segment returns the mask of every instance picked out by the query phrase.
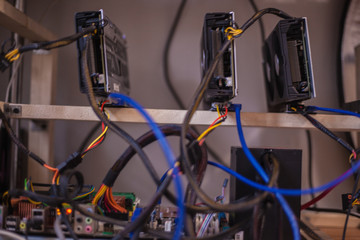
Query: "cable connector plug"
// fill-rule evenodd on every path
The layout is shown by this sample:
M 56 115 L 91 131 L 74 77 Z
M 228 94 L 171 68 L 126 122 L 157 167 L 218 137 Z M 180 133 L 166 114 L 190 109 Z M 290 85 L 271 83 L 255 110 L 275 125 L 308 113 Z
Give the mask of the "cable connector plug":
M 231 104 L 231 108 L 233 112 L 236 108 L 239 108 L 240 112 L 242 109 L 242 104 Z
M 197 141 L 191 141 L 187 146 L 187 152 L 189 159 L 192 165 L 193 164 L 194 164 L 200 160 L 202 155 L 201 147 L 199 145 Z
M 316 106 L 307 106 L 306 105 L 305 110 L 307 113 L 315 114 L 318 110 Z
M 9 68 L 10 64 L 11 64 L 5 57 L 4 53 L 1 53 L 0 56 L 0 71 L 3 72 L 8 68 Z
M 67 160 L 61 163 L 56 167 L 59 171 L 59 175 L 60 174 L 66 170 L 68 169 L 72 169 L 79 165 L 82 161 L 82 156 L 79 152 L 75 152 L 69 156 Z
M 223 186 L 221 187 L 226 188 L 228 183 L 228 178 L 225 178 L 223 184 Z

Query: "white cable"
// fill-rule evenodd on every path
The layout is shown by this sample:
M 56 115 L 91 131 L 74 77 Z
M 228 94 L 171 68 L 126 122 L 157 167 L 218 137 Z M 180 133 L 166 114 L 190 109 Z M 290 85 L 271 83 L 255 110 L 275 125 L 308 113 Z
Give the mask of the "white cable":
M 21 64 L 22 60 L 22 55 L 20 55 L 20 57 L 16 62 L 15 60 L 13 71 L 13 73 L 9 82 L 7 86 L 5 98 L 4 102 L 9 102 L 10 98 L 9 100 L 10 91 L 11 87 L 12 87 L 14 82 L 16 81 L 18 74 L 17 69 L 18 71 L 18 69 Z
M 2 240 L 2 237 L 6 237 L 10 239 L 17 240 L 25 240 L 25 238 L 24 237 L 13 232 L 1 229 L 0 230 L 0 235 Z
M 63 232 L 61 228 L 61 217 L 59 216 L 57 216 L 55 221 L 54 224 L 54 230 L 59 240 L 65 240 L 65 237 Z
M 10 93 L 10 90 L 13 84 L 16 80 L 18 75 L 18 69 L 20 66 L 22 62 L 22 54 L 19 59 L 14 63 L 14 74 L 12 74 L 11 78 L 7 86 L 6 93 L 4 101 L 6 103 L 10 101 L 9 97 Z M 2 125 L 2 120 L 0 120 L 0 129 Z
M 203 225 L 201 230 L 200 228 L 200 230 L 197 237 L 203 237 L 210 224 L 211 220 L 212 220 L 214 215 L 216 214 L 214 213 L 210 213 L 212 214 L 208 214 L 205 219 Z

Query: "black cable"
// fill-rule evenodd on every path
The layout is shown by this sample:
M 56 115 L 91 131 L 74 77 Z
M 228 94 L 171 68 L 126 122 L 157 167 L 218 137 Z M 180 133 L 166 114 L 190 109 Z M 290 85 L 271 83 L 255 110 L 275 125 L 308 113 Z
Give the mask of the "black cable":
M 182 101 L 174 87 L 170 79 L 169 68 L 169 60 L 168 62 L 169 56 L 169 50 L 176 30 L 180 19 L 184 8 L 186 4 L 186 0 L 182 0 L 179 6 L 172 24 L 170 30 L 169 34 L 166 41 L 164 50 L 163 55 L 163 67 L 165 82 L 173 97 L 178 105 L 181 109 L 185 109 L 185 106 Z
M 169 69 L 169 52 L 172 42 L 175 33 L 182 14 L 184 8 L 186 4 L 186 0 L 182 0 L 179 6 L 172 24 L 170 30 L 169 34 L 166 41 L 164 50 L 163 55 L 163 62 L 162 60 L 163 66 L 164 76 L 165 82 L 168 88 L 176 102 L 181 109 L 185 109 L 185 105 L 182 101 L 180 97 L 172 83 L 170 76 Z M 227 164 L 223 161 L 222 161 L 220 157 L 212 148 L 208 148 L 209 153 L 214 159 L 216 161 L 223 165 L 227 166 Z M 196 132 L 198 132 L 197 129 Z
M 194 190 L 198 193 L 199 191 L 197 184 L 194 181 L 190 171 L 190 165 L 186 150 L 186 148 L 184 139 L 189 128 L 189 124 L 192 117 L 199 105 L 201 101 L 207 86 L 210 82 L 211 76 L 215 69 L 223 54 L 228 47 L 231 43 L 231 41 L 225 40 L 225 42 L 215 57 L 213 62 L 210 66 L 209 70 L 205 74 L 200 84 L 196 90 L 193 100 L 185 116 L 182 127 L 182 131 L 180 141 L 180 149 L 183 159 L 184 171 L 187 177 L 189 182 Z M 207 202 L 215 202 L 212 200 Z M 203 196 L 204 198 L 204 194 L 200 194 Z M 206 198 L 209 199 L 211 198 Z
M 170 184 L 171 178 L 172 177 L 168 176 L 159 187 L 157 192 L 150 201 L 150 204 L 145 208 L 137 219 L 125 227 L 126 228 L 113 238 L 116 239 L 121 239 L 127 236 L 127 234 L 131 232 L 136 230 L 139 226 L 143 226 L 148 216 L 150 215 L 158 201 L 161 196 Z M 74 208 L 83 214 L 91 217 L 98 220 L 120 225 L 124 225 L 125 224 L 114 219 L 110 219 L 106 217 L 97 214 L 86 212 L 86 210 L 81 209 L 81 211 L 77 205 L 75 205 Z M 271 177 L 270 184 L 276 181 L 278 174 L 278 165 L 275 161 L 274 171 Z M 231 233 L 232 234 L 236 233 L 236 229 L 243 225 L 243 223 L 237 224 L 235 226 L 221 234 L 227 234 Z M 195 211 L 202 211 L 206 210 L 206 212 L 210 212 L 210 208 L 194 206 Z M 252 203 L 251 202 L 252 206 L 258 202 L 258 199 L 262 200 L 264 197 L 257 196 L 251 201 L 256 201 L 256 203 Z M 268 193 L 261 193 L 266 197 Z M 186 206 L 188 211 L 190 206 Z M 215 237 L 210 239 L 220 239 Z M 248 221 L 245 222 L 248 223 Z M 225 236 L 221 235 L 219 236 Z
M 142 230 L 143 226 L 140 226 L 139 228 L 135 230 L 132 234 L 132 238 L 131 236 L 130 240 L 135 240 L 139 239 L 140 232 L 142 232 Z
M 79 239 L 75 233 L 66 214 L 64 207 L 60 204 L 58 207 L 60 210 L 61 214 L 62 222 L 65 223 L 65 224 L 70 235 L 72 239 L 77 240 Z
M 324 238 L 322 238 L 317 234 L 306 224 L 301 220 L 298 220 L 300 229 L 304 231 L 311 239 L 316 240 L 321 240 Z
M 345 98 L 344 93 L 343 79 L 342 62 L 342 48 L 346 19 L 351 2 L 351 0 L 344 0 L 343 10 L 342 11 L 339 23 L 339 28 L 338 43 L 337 47 L 336 68 L 336 75 L 338 94 L 338 101 L 340 108 L 344 109 L 346 106 Z M 350 144 L 354 146 L 355 144 L 350 132 L 345 132 L 345 138 Z
M 128 148 L 117 161 L 113 165 L 111 169 L 107 174 L 113 178 L 110 180 L 102 181 L 111 187 L 116 179 L 117 175 L 125 166 L 132 156 L 136 153 L 130 145 Z M 201 162 L 194 165 L 199 164 L 199 166 L 195 167 L 197 178 L 197 182 L 201 183 L 205 169 L 207 161 L 206 151 L 204 146 L 200 148 L 202 153 Z M 154 135 L 153 131 L 149 131 L 141 136 L 136 141 L 139 145 L 142 148 L 146 146 L 152 142 L 157 140 Z M 160 127 L 165 136 L 175 135 L 179 135 L 181 130 L 180 126 L 172 125 L 165 125 Z M 206 212 L 210 211 L 210 207 L 204 207 L 194 206 L 191 204 L 186 204 L 186 210 L 193 213 L 201 211 L 202 212 Z M 195 140 L 197 137 L 196 133 L 190 129 L 187 135 L 187 140 L 191 141 Z M 176 198 L 171 194 L 167 195 L 165 190 L 165 196 L 172 202 L 176 205 Z M 242 205 L 249 209 L 248 205 L 248 201 L 254 201 L 251 198 L 238 202 L 244 204 Z M 257 196 L 258 200 L 259 201 L 265 196 Z M 190 198 L 189 203 L 193 203 L 195 201 Z M 190 197 L 193 194 L 189 193 Z M 157 180 L 157 184 L 160 182 Z M 276 175 L 274 175 L 275 180 Z
M 285 19 L 289 19 L 293 18 L 293 17 L 282 11 L 278 9 L 274 8 L 266 8 L 257 12 L 247 21 L 239 28 L 244 31 L 243 32 L 255 22 L 260 19 L 263 15 L 268 14 L 272 14 Z M 238 37 L 241 35 L 238 35 L 234 37 Z
M 310 130 L 306 130 L 306 134 L 308 147 L 308 177 L 309 185 L 310 189 L 313 189 L 313 169 L 312 170 L 313 164 L 313 160 L 312 155 L 313 157 L 312 148 L 312 141 L 311 134 Z M 314 193 L 312 191 L 311 193 L 311 198 L 314 199 L 315 197 Z M 317 207 L 316 203 L 315 202 L 314 207 Z
M 215 202 L 196 184 L 190 172 L 188 179 L 189 182 L 200 199 L 214 211 L 227 212 L 236 212 L 243 211 L 249 209 L 253 207 L 265 199 L 269 193 L 267 192 L 263 192 L 258 195 L 251 198 L 247 198 L 241 201 L 237 201 L 233 203 L 225 204 L 219 204 Z M 273 170 L 270 181 L 269 180 L 269 185 L 274 186 L 277 180 L 279 172 L 279 164 L 277 160 L 272 153 L 270 156 L 273 162 Z M 186 173 L 186 169 L 184 172 Z
M 133 138 L 127 133 L 104 116 L 97 107 L 96 100 L 92 89 L 92 85 L 86 60 L 87 58 L 87 50 L 86 52 L 87 47 L 86 46 L 82 52 L 82 57 L 81 66 L 84 74 L 86 94 L 88 98 L 90 105 L 97 116 L 101 121 L 113 131 L 121 137 L 130 145 L 135 149 L 141 159 L 145 162 L 150 162 L 150 161 L 143 150 Z M 133 231 L 141 224 L 145 221 L 147 216 L 151 213 L 152 209 L 148 214 L 149 209 L 145 209 L 135 221 L 125 227 L 125 229 L 119 233 L 115 239 L 120 239 L 117 237 L 125 237 L 122 235 Z M 164 181 L 159 188 L 157 193 L 155 195 L 152 200 L 155 201 L 149 205 L 156 204 L 158 199 L 160 198 L 162 194 L 161 190 L 164 190 L 168 187 L 162 187 L 166 185 L 164 184 L 169 184 L 171 179 L 167 181 Z M 157 178 L 157 175 L 152 177 Z
M 120 157 L 113 165 L 111 168 L 112 172 L 113 171 L 117 174 L 119 174 L 121 170 L 125 167 L 128 162 L 136 153 L 134 149 L 130 145 L 126 150 Z M 142 149 L 143 148 L 155 141 L 157 141 L 157 139 L 154 133 L 150 130 L 137 139 L 136 140 L 136 141 Z M 164 135 L 165 136 L 180 136 L 181 131 L 181 127 L 180 127 L 176 125 L 162 125 L 164 126 L 160 126 L 160 129 Z M 191 129 L 189 129 L 189 131 L 186 137 L 190 142 L 194 141 L 199 136 Z M 206 169 L 206 162 L 207 158 L 206 149 L 203 147 L 197 147 L 201 150 L 202 155 L 205 159 L 203 161 Z M 157 179 L 156 184 L 159 184 L 159 179 Z M 203 172 L 202 174 L 201 178 L 202 180 Z M 204 172 L 204 170 L 201 171 Z
M 305 111 L 302 110 L 298 108 L 296 112 L 299 113 L 307 119 L 311 124 L 324 133 L 330 137 L 337 142 L 351 153 L 355 151 L 355 149 L 346 142 L 346 141 L 339 137 L 335 135 L 332 131 L 327 128 L 322 124 L 311 116 Z
M 126 150 L 114 164 L 108 172 L 106 176 L 103 181 L 104 184 L 108 186 L 112 186 L 116 180 L 116 179 L 125 166 L 136 153 L 134 149 L 130 145 Z M 201 183 L 204 175 L 207 164 L 207 154 L 205 145 L 199 146 L 197 145 L 190 148 L 195 150 L 194 157 L 194 172 L 197 176 L 197 180 L 199 184 Z M 158 141 L 153 131 L 150 130 L 141 136 L 136 140 L 140 147 L 143 148 L 155 141 Z M 164 136 L 170 136 L 175 135 L 179 136 L 181 132 L 181 127 L 176 125 L 164 125 L 159 128 L 163 132 Z M 191 205 L 195 203 L 195 199 L 193 192 L 188 189 L 186 192 L 187 193 L 185 198 L 187 203 L 188 210 L 193 212 L 196 211 Z M 190 129 L 187 135 L 187 139 L 188 139 L 190 143 L 196 140 L 198 136 L 196 132 Z M 169 191 L 165 190 L 164 194 L 172 203 L 176 204 L 177 201 L 175 196 Z M 157 185 L 160 185 L 160 181 L 159 178 L 153 179 Z M 150 167 L 147 166 L 148 170 L 153 169 L 151 162 L 149 162 Z M 158 174 L 154 170 L 150 170 L 155 172 L 154 175 Z
M 352 0 L 345 0 L 344 3 L 344 7 L 341 16 L 339 24 L 339 31 L 337 53 L 337 72 L 336 70 L 337 80 L 338 97 L 340 108 L 344 108 L 345 103 L 344 88 L 343 84 L 342 67 L 342 49 L 343 37 L 345 26 L 346 18 L 351 1 Z
M 0 117 L 3 123 L 3 125 L 7 131 L 12 141 L 18 146 L 20 150 L 24 152 L 25 154 L 33 159 L 41 165 L 43 166 L 43 165 L 47 163 L 39 157 L 39 156 L 32 152 L 18 139 L 8 121 L 8 120 L 3 112 L 0 107 Z
M 121 239 L 127 236 L 129 233 L 134 231 L 140 227 L 145 225 L 146 222 L 148 217 L 152 212 L 156 205 L 157 205 L 158 201 L 171 182 L 172 178 L 171 174 L 167 176 L 163 182 L 159 187 L 156 193 L 151 199 L 148 204 L 146 208 L 144 208 L 138 217 L 124 228 L 125 229 L 115 235 L 113 239 Z
M 352 208 L 352 204 L 355 199 L 354 197 L 360 178 L 360 174 L 358 171 L 356 174 L 356 179 L 353 187 L 352 194 L 351 193 L 352 198 L 348 206 L 348 210 L 347 210 L 345 222 L 343 231 L 342 240 L 345 240 L 347 227 L 350 214 Z
M 83 186 L 84 181 L 83 176 L 79 171 L 73 170 L 68 170 L 61 174 L 58 187 L 59 187 L 59 191 L 58 192 L 60 197 L 63 197 L 67 199 L 73 199 L 81 193 Z M 75 185 L 71 184 L 71 187 L 69 182 L 73 182 L 73 179 L 77 180 Z
M 109 120 L 104 115 L 97 107 L 96 101 L 92 87 L 92 83 L 90 78 L 89 71 L 87 64 L 87 51 L 88 43 L 82 52 L 81 57 L 81 67 L 84 74 L 83 79 L 86 80 L 84 85 L 86 94 L 88 98 L 89 103 L 94 112 L 101 121 L 131 146 L 133 147 L 138 154 L 140 158 L 145 164 L 151 162 L 143 150 L 133 138 L 126 132 L 118 126 Z M 159 177 L 152 174 L 155 172 L 149 171 L 154 179 Z
M 322 212 L 337 213 L 346 214 L 348 213 L 341 209 L 322 208 L 307 208 L 306 210 L 318 212 Z M 351 216 L 355 217 L 360 218 L 360 215 L 358 214 L 350 213 Z
M 108 186 L 112 186 L 120 173 L 130 160 L 136 153 L 134 149 L 130 145 L 126 150 L 114 164 L 111 168 L 103 181 L 104 184 Z M 207 153 L 205 145 L 199 146 L 197 144 L 188 149 L 192 150 L 194 167 L 194 172 L 197 176 L 197 180 L 199 184 L 201 184 L 205 171 L 207 164 Z M 155 141 L 158 141 L 153 131 L 151 130 L 140 136 L 136 141 L 142 149 L 143 148 Z M 163 132 L 164 136 L 180 136 L 181 131 L 181 127 L 176 125 L 164 125 L 159 128 Z M 191 144 L 196 140 L 198 136 L 196 132 L 191 129 L 190 130 L 187 135 L 187 138 Z M 185 202 L 194 204 L 196 199 L 191 189 L 185 193 L 187 193 L 185 199 L 190 199 Z M 172 202 L 176 204 L 176 197 L 168 191 L 165 191 L 165 196 Z M 155 173 L 153 175 L 157 174 L 154 169 L 150 161 L 147 167 L 148 171 L 154 171 Z M 161 184 L 159 178 L 155 178 L 157 179 L 153 179 L 157 185 Z
M 38 49 L 43 49 L 48 50 L 65 46 L 70 44 L 80 38 L 90 33 L 94 32 L 97 28 L 95 25 L 93 25 L 83 29 L 83 31 L 63 38 L 57 40 L 45 42 L 31 43 L 22 47 L 19 48 L 19 53 L 21 53 Z
M 27 197 L 37 202 L 41 202 L 45 203 L 50 206 L 54 207 L 58 207 L 61 203 L 65 203 L 70 202 L 69 200 L 62 197 L 45 195 L 37 193 L 35 193 L 30 191 L 26 191 L 21 189 L 12 189 L 14 190 L 9 190 L 8 194 L 12 197 L 18 197 L 22 196 Z
M 223 205 L 218 204 L 213 201 L 208 195 L 204 193 L 194 180 L 190 168 L 190 164 L 188 156 L 186 150 L 185 139 L 186 133 L 189 127 L 190 121 L 192 117 L 199 105 L 203 97 L 205 91 L 210 81 L 212 75 L 216 67 L 224 53 L 231 43 L 232 42 L 226 39 L 223 45 L 216 55 L 208 70 L 205 74 L 200 84 L 196 90 L 188 110 L 184 118 L 182 126 L 182 131 L 180 141 L 180 149 L 182 156 L 182 160 L 184 168 L 184 172 L 189 182 L 199 198 L 212 208 L 221 211 L 234 211 L 238 210 L 237 206 L 233 204 Z M 270 13 L 287 18 L 289 18 L 289 15 L 285 14 L 279 10 L 275 9 L 264 9 L 257 13 L 240 28 L 244 31 L 242 33 L 258 19 L 266 13 Z M 240 33 L 237 37 L 242 35 Z
M 259 22 L 260 32 L 262 44 L 266 43 L 265 42 L 265 33 L 263 20 L 260 17 Z M 258 8 L 254 0 L 249 0 L 249 2 L 251 5 L 255 13 L 259 12 L 258 11 Z

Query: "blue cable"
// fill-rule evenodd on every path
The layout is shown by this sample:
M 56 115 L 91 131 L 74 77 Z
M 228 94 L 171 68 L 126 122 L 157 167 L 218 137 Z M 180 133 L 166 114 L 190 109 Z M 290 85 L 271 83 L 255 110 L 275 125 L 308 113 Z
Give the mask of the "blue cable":
M 162 176 L 160 180 L 160 184 L 158 185 L 157 189 L 158 191 L 158 189 L 161 184 L 165 179 L 168 173 L 171 169 L 168 169 Z M 158 205 L 160 205 L 162 201 L 162 199 L 160 196 L 158 203 Z
M 179 178 L 177 166 L 175 168 L 176 159 L 164 135 L 161 131 L 157 125 L 143 107 L 134 100 L 127 96 L 122 94 L 116 93 L 111 93 L 108 97 L 117 102 L 122 101 L 139 111 L 139 112 L 146 120 L 157 138 L 166 158 L 170 167 L 174 169 L 174 177 L 175 175 L 174 182 L 178 197 L 177 199 L 178 211 L 178 222 L 173 239 L 180 239 L 182 234 L 182 227 L 184 223 L 184 211 L 185 209 L 183 201 L 184 198 L 183 193 L 183 189 L 180 177 Z
M 315 106 L 308 106 L 306 109 L 309 111 L 315 111 L 313 110 L 322 111 L 331 112 L 347 115 L 355 116 L 360 118 L 360 114 L 350 111 L 338 109 L 327 108 Z
M 282 194 L 276 193 L 275 196 L 276 196 L 284 211 L 286 215 L 287 216 L 293 232 L 293 238 L 296 240 L 300 240 L 299 232 L 299 228 L 298 224 L 297 219 L 295 216 L 295 215 L 285 199 L 284 198 Z
M 234 176 L 241 181 L 248 185 L 252 187 L 263 191 L 267 191 L 273 193 L 279 193 L 283 195 L 291 196 L 295 196 L 309 194 L 319 192 L 321 192 L 337 185 L 349 177 L 356 173 L 358 168 L 359 170 L 360 166 L 360 161 L 357 162 L 352 169 L 334 180 L 328 183 L 315 188 L 309 189 L 290 189 L 274 188 L 263 185 L 253 181 L 243 176 L 229 168 L 214 162 L 208 161 L 208 164 L 216 167 Z
M 268 183 L 269 181 L 269 177 L 260 165 L 259 163 L 251 153 L 247 146 L 241 126 L 240 117 L 240 115 L 241 105 L 237 104 L 236 103 L 235 107 L 237 123 L 237 127 L 238 133 L 243 150 L 248 159 L 265 182 Z
M 237 104 L 235 105 L 236 119 L 238 132 L 241 144 L 245 154 L 254 167 L 266 183 L 270 182 L 269 181 L 269 178 L 267 174 L 266 174 L 264 170 L 256 160 L 255 158 L 251 153 L 246 144 L 242 129 L 241 121 L 240 119 L 240 115 L 241 105 Z M 299 228 L 296 217 L 286 201 L 280 193 L 276 193 L 275 197 L 276 196 L 282 206 L 285 213 L 288 218 L 290 224 L 292 229 L 293 235 L 294 240 L 300 240 Z

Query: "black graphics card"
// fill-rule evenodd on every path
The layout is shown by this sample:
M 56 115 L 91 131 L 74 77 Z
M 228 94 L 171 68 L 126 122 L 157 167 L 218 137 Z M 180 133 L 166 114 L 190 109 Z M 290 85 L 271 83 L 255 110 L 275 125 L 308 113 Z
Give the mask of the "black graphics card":
M 280 21 L 267 39 L 263 47 L 265 82 L 266 86 L 268 107 L 269 111 L 275 112 L 284 111 L 289 104 L 296 103 L 315 97 L 315 92 L 310 51 L 307 23 L 306 18 L 295 18 Z
M 204 102 L 205 108 L 210 108 L 212 103 L 226 103 L 237 95 L 236 71 L 235 56 L 235 46 L 233 41 L 224 53 L 223 57 L 220 61 L 211 77 L 210 82 L 204 94 Z M 207 13 L 205 16 L 202 35 L 201 46 L 201 52 L 202 58 L 201 60 L 202 76 L 204 76 L 208 70 L 217 53 L 224 43 L 227 38 L 225 31 L 227 27 L 235 27 L 233 12 L 223 12 L 219 13 Z
M 77 32 L 81 32 L 86 28 L 90 26 L 95 25 L 98 29 L 90 36 L 90 40 L 87 44 L 85 39 L 81 38 L 77 41 L 80 78 L 80 90 L 84 93 L 86 92 L 84 75 L 81 65 L 82 58 L 81 54 L 84 49 L 87 48 L 87 60 L 94 93 L 96 96 L 105 97 L 111 93 L 120 93 L 128 95 L 130 87 L 129 85 L 128 66 L 125 35 L 105 16 L 102 9 L 98 11 L 77 12 L 75 16 L 76 30 Z

